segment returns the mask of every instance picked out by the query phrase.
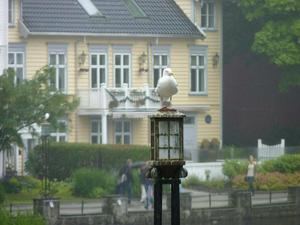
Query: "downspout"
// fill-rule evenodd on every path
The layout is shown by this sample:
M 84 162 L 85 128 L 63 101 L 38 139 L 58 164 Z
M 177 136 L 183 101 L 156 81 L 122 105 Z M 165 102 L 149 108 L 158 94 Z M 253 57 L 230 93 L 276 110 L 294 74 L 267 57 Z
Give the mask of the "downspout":
M 74 59 L 75 65 L 75 80 L 74 78 L 75 84 L 75 95 L 77 98 L 78 92 L 78 78 L 79 74 L 78 65 L 78 52 L 77 47 L 78 49 L 78 43 L 80 42 L 79 38 L 78 40 L 75 40 L 74 47 L 75 61 Z M 78 108 L 76 111 L 75 118 L 76 116 L 75 123 L 75 142 L 78 142 L 78 138 L 79 122 L 79 117 L 77 116 L 78 114 Z
M 222 149 L 223 143 L 223 1 L 220 1 L 220 8 L 221 6 L 220 15 L 221 19 L 220 28 L 220 122 L 221 120 L 220 127 L 220 146 Z

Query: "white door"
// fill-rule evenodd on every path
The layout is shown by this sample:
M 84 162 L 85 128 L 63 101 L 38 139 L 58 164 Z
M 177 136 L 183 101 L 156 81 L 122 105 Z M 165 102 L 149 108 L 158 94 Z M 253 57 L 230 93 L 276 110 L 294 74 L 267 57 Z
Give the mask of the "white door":
M 184 154 L 187 159 L 192 159 L 190 160 L 197 161 L 198 159 L 198 155 L 197 136 L 197 129 L 196 116 L 194 115 L 187 115 L 184 120 Z

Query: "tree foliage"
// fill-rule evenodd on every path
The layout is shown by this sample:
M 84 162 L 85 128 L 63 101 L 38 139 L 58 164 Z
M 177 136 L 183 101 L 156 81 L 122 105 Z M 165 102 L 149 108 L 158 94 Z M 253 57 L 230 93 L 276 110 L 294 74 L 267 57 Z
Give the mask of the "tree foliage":
M 34 124 L 41 125 L 45 120 L 45 114 L 49 112 L 50 116 L 48 122 L 54 127 L 58 127 L 58 119 L 74 110 L 78 105 L 78 99 L 60 92 L 56 90 L 51 86 L 49 81 L 53 78 L 55 70 L 47 66 L 37 71 L 33 79 L 29 80 L 25 80 L 18 84 L 15 81 L 15 74 L 13 70 L 6 71 L 0 78 L 0 151 L 10 149 L 11 144 L 16 144 L 22 147 L 22 142 L 20 132 L 23 128 L 28 128 L 34 133 L 35 131 L 33 126 Z
M 271 62 L 279 66 L 283 70 L 284 76 L 280 86 L 281 90 L 285 90 L 291 86 L 300 86 L 300 0 L 241 0 L 239 1 L 235 1 L 241 8 L 244 13 L 247 20 L 253 23 L 260 22 L 260 30 L 256 32 L 254 41 L 252 48 L 255 52 L 266 55 L 270 58 Z

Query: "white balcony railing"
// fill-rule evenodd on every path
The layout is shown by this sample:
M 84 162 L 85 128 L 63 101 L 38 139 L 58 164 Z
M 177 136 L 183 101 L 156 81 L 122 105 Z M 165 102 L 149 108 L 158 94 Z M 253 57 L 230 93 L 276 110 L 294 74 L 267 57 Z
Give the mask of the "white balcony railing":
M 156 109 L 160 107 L 160 102 L 154 88 L 150 88 L 146 86 L 142 88 L 128 88 L 126 84 L 121 88 L 108 88 L 104 86 L 100 88 L 96 89 L 82 89 L 78 90 L 78 95 L 80 98 L 80 109 L 93 109 L 104 110 L 108 109 L 113 110 L 147 110 Z

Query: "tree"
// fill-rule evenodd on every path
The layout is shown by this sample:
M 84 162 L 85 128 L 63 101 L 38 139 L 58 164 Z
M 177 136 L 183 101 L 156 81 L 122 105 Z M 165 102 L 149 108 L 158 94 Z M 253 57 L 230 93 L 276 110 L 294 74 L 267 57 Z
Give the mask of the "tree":
M 48 121 L 54 128 L 58 128 L 58 119 L 73 111 L 77 107 L 79 102 L 78 99 L 64 94 L 54 89 L 50 84 L 50 80 L 53 79 L 55 70 L 47 66 L 37 71 L 33 79 L 29 80 L 25 80 L 18 84 L 16 84 L 14 71 L 9 69 L 0 78 L 0 151 L 10 149 L 12 144 L 16 144 L 19 146 L 23 146 L 19 130 L 27 127 L 34 133 L 33 124 L 41 125 L 45 120 L 45 114 L 48 113 L 50 114 Z
M 282 70 L 284 75 L 281 81 L 280 86 L 281 90 L 285 90 L 289 87 L 294 86 L 300 86 L 300 0 L 242 0 L 238 1 L 234 0 L 241 8 L 244 13 L 247 20 L 253 23 L 259 22 L 261 24 L 260 29 L 255 35 L 254 42 L 252 46 L 253 51 L 266 55 L 270 58 L 271 62 L 279 66 Z

